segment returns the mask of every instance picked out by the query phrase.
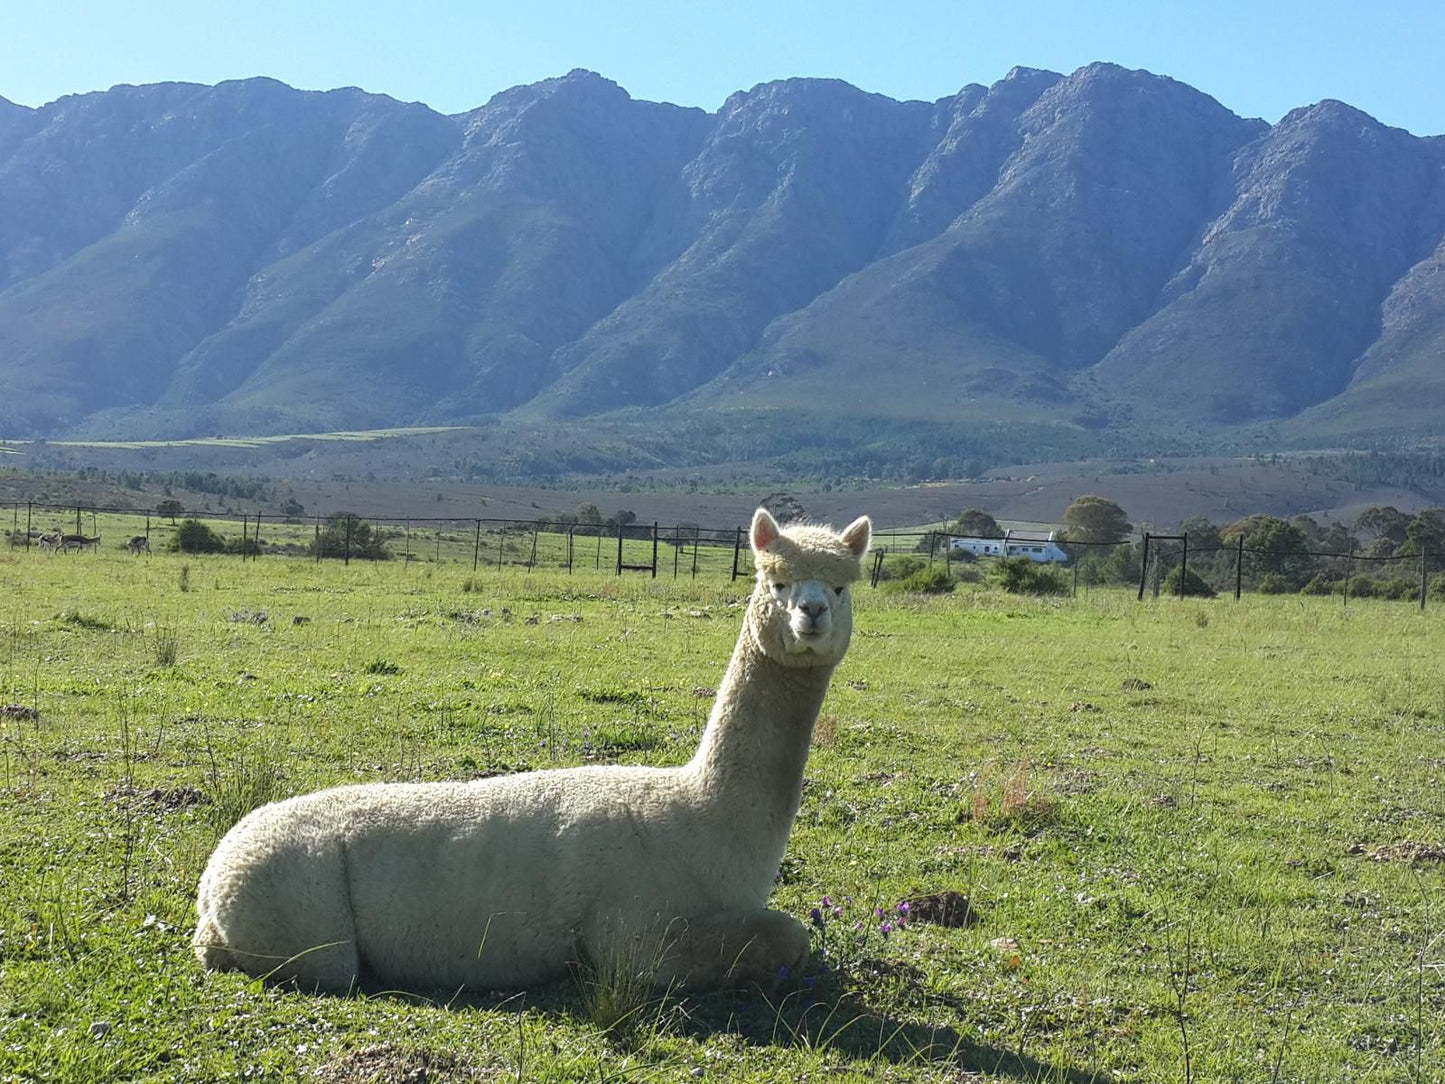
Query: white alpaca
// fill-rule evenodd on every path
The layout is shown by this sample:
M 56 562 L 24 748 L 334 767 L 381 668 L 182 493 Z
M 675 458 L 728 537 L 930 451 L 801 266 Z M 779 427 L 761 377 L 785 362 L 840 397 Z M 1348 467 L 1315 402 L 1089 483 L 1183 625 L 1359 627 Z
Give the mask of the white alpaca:
M 832 673 L 847 649 L 853 625 L 849 584 L 859 578 L 872 527 L 864 516 L 841 532 L 808 525 L 781 530 L 771 515 L 759 508 L 750 532 L 759 573 L 738 641 L 695 756 L 681 768 L 594 766 L 519 774 L 466 783 L 356 785 L 336 788 L 262 807 L 239 822 L 219 844 L 200 880 L 195 950 L 203 963 L 324 990 L 345 991 L 366 980 L 411 988 L 513 988 L 558 978 L 578 958 L 605 959 L 644 939 L 654 939 L 659 966 L 655 981 L 701 987 L 770 978 L 806 962 L 809 936 L 800 921 L 765 906 L 796 815 L 812 731 Z

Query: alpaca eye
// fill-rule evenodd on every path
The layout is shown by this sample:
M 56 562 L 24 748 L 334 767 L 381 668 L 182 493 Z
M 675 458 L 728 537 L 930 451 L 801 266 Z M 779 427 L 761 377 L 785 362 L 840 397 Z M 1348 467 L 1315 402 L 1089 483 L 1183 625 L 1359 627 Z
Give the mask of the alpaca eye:
M 775 582 L 772 586 L 774 591 L 781 593 L 787 589 L 787 584 L 779 582 Z
M 841 595 L 845 590 L 847 585 L 845 584 L 834 588 L 835 594 Z

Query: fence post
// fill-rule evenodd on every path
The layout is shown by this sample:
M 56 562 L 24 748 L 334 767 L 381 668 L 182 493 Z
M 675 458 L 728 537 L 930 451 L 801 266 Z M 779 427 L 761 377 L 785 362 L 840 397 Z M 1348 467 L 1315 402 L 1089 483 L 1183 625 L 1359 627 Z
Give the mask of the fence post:
M 880 547 L 875 553 L 870 585 L 873 589 L 877 587 L 881 573 L 881 569 L 886 552 L 886 547 Z
M 652 532 L 652 561 L 651 576 L 654 580 L 657 575 L 659 539 L 658 529 L 658 522 L 654 521 Z
M 352 525 L 355 518 L 354 514 L 348 513 L 346 519 L 344 549 L 344 566 L 349 566 L 351 537 L 352 537 Z
M 681 537 L 679 528 L 675 526 L 673 543 L 674 547 L 674 568 L 673 575 L 675 581 L 678 577 L 680 562 Z
M 31 540 L 32 516 L 33 510 L 33 502 L 27 501 L 27 519 L 26 542 L 26 549 L 30 550 Z
M 1420 609 L 1424 611 L 1426 604 L 1427 588 L 1428 584 L 1427 569 L 1427 550 L 1422 546 L 1420 566 L 1421 574 L 1420 603 Z
M 693 579 L 696 579 L 698 568 L 698 554 L 700 535 L 700 527 L 694 532 L 694 543 L 692 557 L 692 567 L 691 574 Z
M 1143 536 L 1143 546 L 1141 564 L 1141 573 L 1138 591 L 1137 600 L 1143 601 L 1147 578 L 1150 542 L 1150 534 L 1146 531 Z
M 737 526 L 735 533 L 735 545 L 733 558 L 732 573 L 731 579 L 734 581 L 739 577 L 739 564 L 742 535 L 743 529 Z
M 498 534 L 498 569 L 500 573 L 503 570 L 504 564 L 504 552 L 505 532 L 504 525 L 499 525 Z
M 623 525 L 619 520 L 617 527 L 617 552 L 616 575 L 620 576 L 622 571 L 623 551 Z
M 76 534 L 83 534 L 82 523 L 82 509 L 80 505 L 77 505 L 76 512 Z
M 10 545 L 11 549 L 15 549 L 16 543 L 15 536 L 18 532 L 18 502 L 14 505 L 12 531 L 10 537 Z
M 475 525 L 473 572 L 477 570 L 479 562 L 480 541 L 481 527 L 481 519 L 476 519 Z
M 1183 597 L 1185 594 L 1185 587 L 1187 575 L 1188 543 L 1186 533 L 1182 538 L 1181 571 L 1181 575 L 1179 583 L 1178 597 Z
M 315 516 L 315 535 L 314 548 L 316 555 L 316 562 L 319 564 L 321 560 L 321 554 L 322 548 L 320 540 L 321 531 L 320 526 L 321 519 L 319 513 Z
M 535 566 L 539 531 L 537 526 L 534 522 L 531 551 L 528 563 L 528 568 L 530 572 Z
M 408 565 L 411 559 L 410 540 L 410 522 L 407 518 L 404 522 L 405 552 L 404 562 Z
M 930 530 L 927 534 L 928 544 L 928 571 L 932 570 L 934 559 L 934 552 L 936 540 L 934 531 Z
M 1237 540 L 1236 578 L 1235 591 L 1235 598 L 1236 602 L 1240 601 L 1242 589 L 1242 562 L 1244 550 L 1244 537 L 1242 533 Z
M 567 570 L 569 575 L 573 573 L 574 551 L 574 529 L 570 526 L 567 531 L 566 542 L 566 550 Z

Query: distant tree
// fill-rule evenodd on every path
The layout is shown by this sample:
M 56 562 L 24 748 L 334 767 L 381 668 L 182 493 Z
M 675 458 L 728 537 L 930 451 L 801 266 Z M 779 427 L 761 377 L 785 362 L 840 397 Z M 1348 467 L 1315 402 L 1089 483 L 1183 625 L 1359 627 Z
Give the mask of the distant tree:
M 1445 509 L 1434 508 L 1422 511 L 1412 519 L 1407 528 L 1405 541 L 1399 552 L 1414 554 L 1422 552 L 1438 556 L 1445 551 Z
M 1064 512 L 1067 541 L 1087 543 L 1112 543 L 1124 540 L 1132 529 L 1124 509 L 1112 500 L 1096 495 L 1084 495 L 1074 500 Z
M 768 495 L 759 503 L 765 508 L 782 524 L 806 519 L 807 513 L 801 502 L 793 496 L 783 491 L 779 491 Z
M 974 508 L 970 508 L 963 511 L 945 530 L 952 535 L 985 538 L 1003 538 L 1004 532 L 997 521 L 990 513 Z
M 284 502 L 281 507 L 281 511 L 284 516 L 293 518 L 302 516 L 305 512 L 305 508 L 303 504 L 296 499 L 293 495 Z
M 1349 554 L 1359 549 L 1359 540 L 1341 523 L 1336 522 L 1328 525 L 1320 531 L 1313 544 L 1321 551 L 1334 554 Z
M 389 559 L 391 555 L 385 545 L 385 539 L 365 520 L 350 512 L 340 512 L 329 517 L 318 537 L 313 540 L 309 547 L 311 554 L 319 557 L 382 560 Z
M 1220 528 L 1203 516 L 1191 516 L 1180 523 L 1179 533 L 1187 538 L 1191 552 L 1197 549 L 1216 549 L 1222 545 Z
M 590 503 L 583 503 L 578 506 L 576 521 L 576 530 L 578 534 L 591 535 L 599 534 L 603 521 L 603 517 L 597 505 Z
M 1307 554 L 1308 544 L 1305 536 L 1298 526 L 1272 515 L 1256 514 L 1237 521 L 1224 529 L 1222 539 L 1226 544 L 1233 545 L 1241 538 L 1247 552 L 1245 569 L 1252 568 L 1265 579 L 1270 579 L 1272 584 L 1285 584 L 1289 590 L 1297 590 L 1315 574 L 1314 559 Z
M 169 518 L 174 527 L 177 516 L 185 513 L 185 506 L 181 501 L 171 498 L 160 501 L 156 509 L 158 514 Z
M 1370 539 L 1367 543 L 1369 554 L 1377 556 L 1389 556 L 1406 541 L 1410 518 L 1393 506 L 1375 506 L 1367 509 L 1356 518 L 1355 529 Z

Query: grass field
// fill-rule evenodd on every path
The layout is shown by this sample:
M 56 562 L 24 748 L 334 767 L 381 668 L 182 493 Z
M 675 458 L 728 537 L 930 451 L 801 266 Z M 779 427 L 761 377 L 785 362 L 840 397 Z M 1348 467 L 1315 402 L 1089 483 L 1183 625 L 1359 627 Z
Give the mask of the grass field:
M 202 972 L 188 948 L 196 878 L 219 833 L 255 801 L 353 780 L 453 779 L 586 762 L 677 763 L 691 755 L 739 625 L 742 582 L 471 569 L 470 560 L 376 564 L 127 555 L 109 547 L 76 556 L 0 551 L 0 681 L 0 1081 L 255 1080 L 567 1081 L 816 1080 L 1430 1081 L 1445 1078 L 1445 616 L 1397 602 L 1286 598 L 1136 603 L 1126 592 L 1039 602 L 972 588 L 929 600 L 858 590 L 855 639 L 822 712 L 802 805 L 773 904 L 804 919 L 820 910 L 812 973 L 787 988 L 662 998 L 608 1031 L 580 982 L 537 991 L 315 997 Z

